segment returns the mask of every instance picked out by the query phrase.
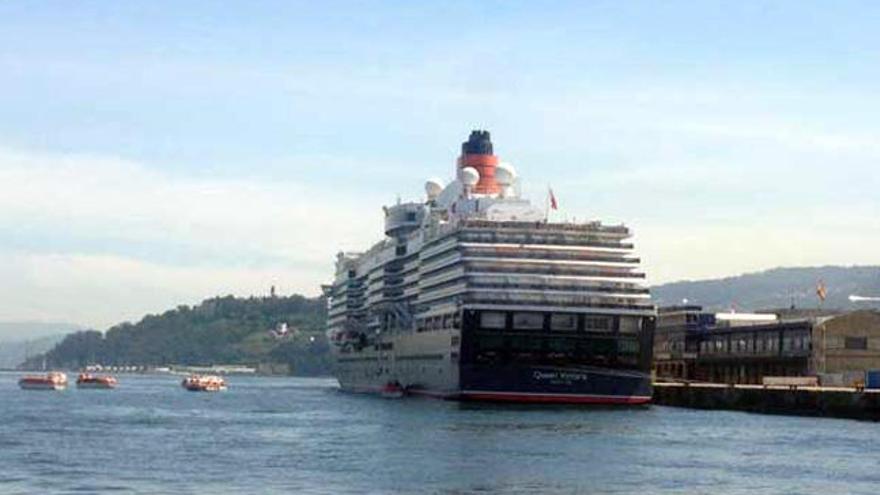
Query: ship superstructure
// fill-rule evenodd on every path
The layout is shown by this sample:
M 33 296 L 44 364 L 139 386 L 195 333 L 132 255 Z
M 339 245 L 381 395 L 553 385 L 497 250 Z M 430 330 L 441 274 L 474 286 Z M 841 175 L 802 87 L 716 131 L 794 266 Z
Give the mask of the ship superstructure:
M 651 388 L 649 375 L 655 312 L 626 227 L 592 223 L 548 222 L 548 211 L 520 197 L 518 175 L 512 166 L 498 161 L 488 131 L 472 131 L 456 163 L 455 178 L 446 184 L 436 178 L 425 182 L 425 200 L 385 206 L 385 238 L 363 253 L 338 253 L 334 283 L 324 287 L 328 300 L 328 333 L 336 358 L 336 375 L 343 389 L 378 393 L 391 384 L 407 392 L 454 399 L 533 402 L 642 403 L 650 400 Z

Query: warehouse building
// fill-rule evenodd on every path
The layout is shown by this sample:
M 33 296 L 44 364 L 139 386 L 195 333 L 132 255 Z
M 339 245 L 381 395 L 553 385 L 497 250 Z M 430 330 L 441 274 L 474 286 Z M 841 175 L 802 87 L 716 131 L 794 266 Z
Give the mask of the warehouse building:
M 825 385 L 856 385 L 867 370 L 880 369 L 880 311 L 860 311 L 803 318 L 796 314 L 759 313 L 755 314 L 717 313 L 705 312 L 698 306 L 678 306 L 659 310 L 654 346 L 655 373 L 658 378 L 733 383 L 760 384 L 766 376 L 816 376 Z

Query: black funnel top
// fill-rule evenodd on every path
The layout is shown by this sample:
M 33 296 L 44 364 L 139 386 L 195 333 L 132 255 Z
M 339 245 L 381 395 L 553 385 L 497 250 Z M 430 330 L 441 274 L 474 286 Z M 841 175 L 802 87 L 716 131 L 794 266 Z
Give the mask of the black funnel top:
M 493 155 L 493 146 L 491 140 L 489 131 L 481 130 L 473 130 L 470 135 L 468 141 L 462 143 L 462 155 L 468 154 Z

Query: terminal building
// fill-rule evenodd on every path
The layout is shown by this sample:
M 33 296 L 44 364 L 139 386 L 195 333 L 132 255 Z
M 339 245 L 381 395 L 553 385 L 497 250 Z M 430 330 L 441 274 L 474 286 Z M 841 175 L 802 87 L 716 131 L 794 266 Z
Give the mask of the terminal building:
M 659 309 L 654 341 L 654 371 L 658 379 L 688 380 L 726 383 L 761 384 L 764 377 L 817 377 L 823 385 L 857 385 L 866 371 L 880 369 L 880 312 L 870 310 L 821 315 L 788 311 L 761 313 L 717 313 L 705 311 L 700 306 L 676 306 Z

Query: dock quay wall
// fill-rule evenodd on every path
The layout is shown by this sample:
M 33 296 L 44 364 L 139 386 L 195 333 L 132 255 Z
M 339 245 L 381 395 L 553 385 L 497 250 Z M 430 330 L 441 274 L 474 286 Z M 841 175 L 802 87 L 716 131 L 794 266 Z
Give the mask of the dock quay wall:
M 760 413 L 833 417 L 880 421 L 880 390 L 840 387 L 769 386 L 759 385 L 733 385 L 710 383 L 662 383 L 654 383 L 653 403 L 659 405 L 703 409 L 734 410 Z

